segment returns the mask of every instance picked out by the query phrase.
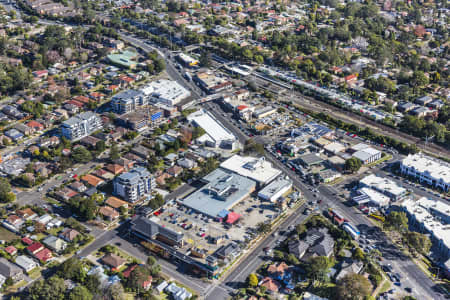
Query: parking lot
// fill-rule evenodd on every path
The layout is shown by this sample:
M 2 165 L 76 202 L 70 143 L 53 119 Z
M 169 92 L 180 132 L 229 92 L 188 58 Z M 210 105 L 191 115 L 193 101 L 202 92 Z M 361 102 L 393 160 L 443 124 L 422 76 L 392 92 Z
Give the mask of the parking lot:
M 250 197 L 233 206 L 233 211 L 241 215 L 239 221 L 232 225 L 216 220 L 177 203 L 168 206 L 157 215 L 160 220 L 161 225 L 170 229 L 184 234 L 185 245 L 179 251 L 188 254 L 192 252 L 192 248 L 202 249 L 205 253 L 202 259 L 211 254 L 223 245 L 233 241 L 238 243 L 247 241 L 257 236 L 254 229 L 258 223 L 272 220 L 277 214 L 270 202 L 263 203 L 258 199 Z

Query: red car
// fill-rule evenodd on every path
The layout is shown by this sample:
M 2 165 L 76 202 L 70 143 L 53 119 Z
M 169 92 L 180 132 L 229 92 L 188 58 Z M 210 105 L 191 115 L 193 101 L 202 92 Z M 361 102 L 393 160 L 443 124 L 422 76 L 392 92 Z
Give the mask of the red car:
M 203 239 L 206 235 L 206 233 L 202 233 L 201 236 Z

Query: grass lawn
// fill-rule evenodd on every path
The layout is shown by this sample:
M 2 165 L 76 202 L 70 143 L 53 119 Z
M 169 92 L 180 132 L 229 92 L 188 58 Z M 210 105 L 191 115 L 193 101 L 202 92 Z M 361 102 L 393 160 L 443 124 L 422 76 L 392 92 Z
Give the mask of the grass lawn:
M 17 235 L 3 227 L 0 227 L 0 240 L 5 240 L 3 241 L 9 242 L 15 239 L 20 239 L 20 236 Z
M 311 289 L 310 292 L 320 297 L 331 298 L 334 294 L 336 285 L 333 283 L 327 283 L 325 284 L 321 284 L 320 286 L 316 286 Z
M 46 234 L 42 233 L 38 233 L 36 236 L 36 240 L 40 241 L 46 238 L 47 236 Z
M 27 282 L 24 280 L 20 280 L 22 281 L 18 282 L 15 284 L 11 286 L 6 289 L 7 293 L 14 293 L 18 291 L 19 289 L 20 288 L 26 286 Z
M 387 291 L 390 290 L 391 286 L 391 284 L 389 280 L 387 279 L 386 278 L 383 284 L 378 291 L 378 295 Z
M 365 165 L 365 167 L 369 167 L 374 166 L 387 160 L 392 159 L 392 155 L 387 155 L 378 160 L 369 164 Z
M 30 278 L 35 279 L 41 276 L 41 271 L 39 267 L 37 267 L 35 268 L 28 273 L 28 274 Z
M 134 293 L 124 293 L 124 299 L 127 300 L 131 300 L 135 299 L 135 297 Z
M 48 203 L 58 205 L 61 203 L 59 202 L 58 201 L 54 199 L 49 197 L 45 197 L 45 199 Z
M 62 229 L 62 227 L 57 227 L 59 228 L 52 228 L 48 230 L 46 231 L 51 235 L 57 236 L 58 234 Z

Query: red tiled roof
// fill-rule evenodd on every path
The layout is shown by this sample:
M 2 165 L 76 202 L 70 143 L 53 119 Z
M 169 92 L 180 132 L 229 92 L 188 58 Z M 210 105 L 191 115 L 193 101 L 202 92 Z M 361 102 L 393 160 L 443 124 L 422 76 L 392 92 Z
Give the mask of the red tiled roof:
M 70 100 L 65 102 L 68 104 L 71 104 L 76 106 L 80 108 L 81 108 L 85 105 L 83 103 L 76 100 Z
M 13 246 L 9 246 L 5 248 L 5 250 L 7 253 L 12 255 L 13 254 L 17 252 L 17 249 Z
M 21 239 L 22 242 L 28 245 L 34 244 L 33 243 L 33 242 L 30 238 L 26 237 L 25 237 Z
M 49 249 L 45 248 L 44 249 L 40 251 L 34 255 L 38 260 L 45 262 L 52 258 L 53 257 L 52 253 Z
M 29 252 L 35 254 L 33 253 L 37 251 L 42 248 L 43 248 L 43 245 L 42 244 L 38 242 L 34 242 L 34 243 L 27 247 L 27 249 Z
M 139 265 L 136 264 L 129 266 L 127 269 L 122 272 L 122 274 L 124 278 L 128 278 L 133 270 Z

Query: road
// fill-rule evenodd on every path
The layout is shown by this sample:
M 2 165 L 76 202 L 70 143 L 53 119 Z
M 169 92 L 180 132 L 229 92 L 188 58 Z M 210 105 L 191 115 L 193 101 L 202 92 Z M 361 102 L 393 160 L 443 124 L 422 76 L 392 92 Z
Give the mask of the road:
M 443 155 L 450 156 L 450 150 L 433 143 L 429 143 L 426 145 L 424 141 L 409 134 L 384 125 L 370 119 L 364 116 L 358 115 L 354 113 L 308 96 L 306 96 L 299 92 L 293 90 L 288 92 L 289 94 L 284 98 L 302 107 L 317 113 L 325 112 L 335 118 L 348 123 L 354 124 L 361 128 L 369 127 L 377 133 L 381 135 L 386 135 L 408 144 L 416 144 L 418 148 L 425 152 L 432 150 L 434 155 L 438 154 L 439 156 Z M 267 81 L 259 77 L 253 76 L 252 75 L 247 78 L 258 83 L 265 84 Z
M 268 235 L 257 247 L 251 250 L 251 253 L 247 254 L 246 258 L 221 281 L 223 282 L 217 285 L 212 285 L 208 290 L 206 295 L 208 299 L 226 299 L 231 291 L 235 291 L 243 287 L 246 280 L 250 273 L 253 273 L 261 265 L 269 259 L 265 254 L 263 250 L 265 248 L 274 248 L 277 240 L 284 240 L 285 236 L 278 236 Z M 307 216 L 301 213 L 305 210 L 305 205 L 302 205 L 289 216 L 283 222 L 276 230 L 278 232 L 283 231 L 287 231 L 290 226 L 294 226 L 303 222 Z
M 234 270 L 226 277 L 223 283 L 213 288 L 207 290 L 208 299 L 220 299 L 231 290 L 236 288 L 239 282 L 241 282 L 264 260 L 260 255 L 263 248 L 272 245 L 277 238 L 268 237 Z M 397 255 L 393 255 L 392 258 L 387 260 L 393 264 L 395 270 L 406 275 L 404 280 L 409 286 L 413 287 L 419 299 L 443 299 L 443 297 L 432 292 L 433 282 L 424 275 L 410 260 L 401 259 Z M 324 203 L 333 207 L 340 209 L 344 216 L 359 227 L 363 233 L 369 235 L 374 226 L 368 221 L 366 217 L 352 208 L 347 207 L 339 199 L 335 197 L 334 192 L 328 187 L 322 185 L 319 189 L 320 198 L 325 199 Z M 306 199 L 310 200 L 315 198 L 312 193 L 305 184 L 300 181 L 296 174 L 286 167 L 279 161 L 269 155 L 269 159 L 286 174 L 290 176 L 293 181 L 295 186 L 301 190 Z M 99 235 L 95 241 L 82 251 L 81 255 L 92 252 L 103 244 L 109 244 L 112 240 L 117 238 L 116 232 L 112 231 L 105 231 Z M 175 68 L 170 60 L 163 53 L 159 51 L 160 55 L 165 58 L 169 76 L 191 89 L 193 96 L 199 99 L 200 95 L 196 89 L 186 82 Z M 210 111 L 218 118 L 220 122 L 234 132 L 241 142 L 245 142 L 248 138 L 236 127 L 214 110 Z M 123 39 L 148 51 L 155 49 L 149 46 L 140 40 L 121 34 Z M 302 220 L 298 216 L 300 208 L 282 224 L 282 228 L 286 228 L 291 224 Z M 27 202 L 36 197 L 36 193 L 32 192 L 24 192 L 18 194 L 19 201 Z M 396 248 L 391 246 L 388 240 L 378 239 L 376 243 L 386 246 L 381 250 Z M 47 182 L 44 187 L 58 185 L 58 180 Z M 175 278 L 183 278 L 186 276 L 180 276 L 178 272 L 172 273 Z M 53 22 L 49 22 L 41 21 L 41 23 L 55 24 Z M 205 107 L 211 109 L 208 103 Z M 366 231 L 362 230 L 364 227 L 368 227 Z M 139 251 L 134 255 L 141 255 Z M 189 281 L 188 285 L 193 284 Z
M 412 287 L 415 296 L 419 299 L 444 299 L 443 295 L 435 293 L 433 289 L 435 285 L 416 265 L 391 243 L 387 236 L 371 223 L 371 222 L 364 214 L 352 207 L 348 206 L 336 196 L 340 193 L 331 186 L 324 185 L 318 186 L 318 197 L 314 197 L 311 187 L 302 182 L 297 174 L 269 153 L 266 153 L 266 158 L 272 162 L 274 166 L 280 169 L 291 178 L 295 187 L 302 191 L 303 195 L 307 201 L 322 199 L 321 209 L 326 209 L 330 207 L 338 209 L 346 219 L 357 226 L 363 235 L 376 244 L 383 255 L 385 264 L 390 263 L 394 269 L 394 273 L 400 273 L 402 276 L 402 281 L 403 287 Z M 245 142 L 249 137 L 245 136 L 228 118 L 224 118 L 218 110 L 216 105 L 207 102 L 204 106 L 225 126 L 236 135 L 241 142 Z M 237 283 L 233 283 L 237 278 L 241 280 L 245 279 L 244 275 L 247 275 L 256 270 L 257 265 L 255 260 L 246 260 L 240 264 L 238 273 L 242 273 L 242 275 L 237 275 L 233 272 L 233 276 L 229 275 L 224 281 L 224 285 L 228 287 L 234 287 Z M 219 287 L 209 292 L 217 296 L 226 292 Z M 255 257 L 259 257 L 259 252 L 254 252 L 250 256 Z

